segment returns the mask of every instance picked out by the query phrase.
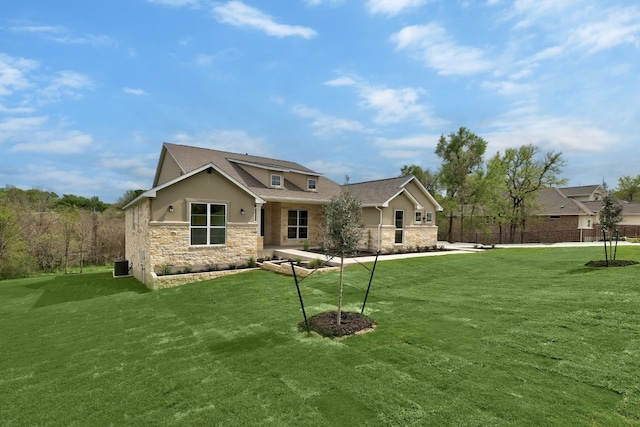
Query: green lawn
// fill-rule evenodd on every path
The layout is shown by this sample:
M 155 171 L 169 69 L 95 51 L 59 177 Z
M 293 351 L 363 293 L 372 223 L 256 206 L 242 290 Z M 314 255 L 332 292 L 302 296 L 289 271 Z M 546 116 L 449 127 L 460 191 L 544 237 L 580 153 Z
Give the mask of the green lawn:
M 602 248 L 495 249 L 479 254 L 439 256 L 379 263 L 366 313 L 379 323 L 375 332 L 342 340 L 330 340 L 295 330 L 302 318 L 293 279 L 260 270 L 152 293 L 130 278 L 113 279 L 110 272 L 63 276 L 51 276 L 0 282 L 0 425 L 130 426 L 155 425 L 365 426 L 452 425 L 459 426 L 640 425 L 640 266 L 588 270 L 584 262 L 602 258 Z M 309 277 L 301 283 L 309 315 L 336 307 L 337 273 Z M 359 310 L 369 273 L 357 265 L 346 272 L 345 302 L 349 310 Z M 640 245 L 620 247 L 617 258 L 640 260 Z

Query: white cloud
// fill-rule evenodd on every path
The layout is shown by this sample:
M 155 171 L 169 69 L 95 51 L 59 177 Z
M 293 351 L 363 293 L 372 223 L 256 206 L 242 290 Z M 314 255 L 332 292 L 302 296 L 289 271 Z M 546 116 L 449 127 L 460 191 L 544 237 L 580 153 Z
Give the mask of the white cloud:
M 68 29 L 62 26 L 40 25 L 25 25 L 21 26 L 15 26 L 10 28 L 11 31 L 17 33 L 26 33 L 40 37 L 47 40 L 62 44 L 86 44 L 94 46 L 112 46 L 118 44 L 111 37 L 104 35 L 94 35 L 90 34 L 82 35 L 75 35 Z
M 325 81 L 325 85 L 332 86 L 353 86 L 357 85 L 357 81 L 350 77 L 344 76 L 331 80 L 326 82 Z
M 127 172 L 137 177 L 151 179 L 155 176 L 155 168 L 149 165 L 153 165 L 153 160 L 157 160 L 154 155 L 152 159 L 148 156 L 135 156 L 124 158 L 120 155 L 117 155 L 113 153 L 106 153 L 100 157 L 100 166 L 104 169 L 109 169 L 127 173 Z
M 426 66 L 437 70 L 439 75 L 469 75 L 484 72 L 492 68 L 493 64 L 486 57 L 486 52 L 480 48 L 463 46 L 459 45 L 451 38 L 443 27 L 435 23 L 424 25 L 415 25 L 406 27 L 391 36 L 391 41 L 396 43 L 396 50 L 409 50 L 410 55 L 424 62 Z
M 173 7 L 193 6 L 195 7 L 200 4 L 200 0 L 146 0 L 150 3 L 156 4 Z
M 297 105 L 292 108 L 293 113 L 300 117 L 310 119 L 312 120 L 312 126 L 315 130 L 314 135 L 324 138 L 346 132 L 368 133 L 372 132 L 359 122 L 354 120 L 345 119 L 324 114 L 317 110 L 301 105 Z
M 604 20 L 589 23 L 575 30 L 570 38 L 569 43 L 575 45 L 578 49 L 586 51 L 591 54 L 607 49 L 626 44 L 639 45 L 640 41 L 640 12 L 635 9 L 611 10 Z
M 310 6 L 318 6 L 322 4 L 326 4 L 335 5 L 341 4 L 345 1 L 343 0 L 305 0 L 306 3 Z
M 223 129 L 213 129 L 211 130 L 199 132 L 193 135 L 186 133 L 179 133 L 174 135 L 171 142 L 175 143 L 219 150 L 224 151 L 248 153 L 254 155 L 268 156 L 273 154 L 273 149 L 262 137 L 252 137 L 243 130 Z
M 137 96 L 143 96 L 148 95 L 148 93 L 141 89 L 137 89 L 126 87 L 125 87 L 121 90 L 125 93 Z
M 4 53 L 0 53 L 0 96 L 9 95 L 13 93 L 13 91 L 25 89 L 31 86 L 31 84 L 25 74 L 38 67 L 38 63 L 32 60 L 21 58 L 12 57 Z
M 16 152 L 52 153 L 61 154 L 81 153 L 93 145 L 93 139 L 90 135 L 80 131 L 67 129 L 64 123 L 51 124 L 48 116 L 38 116 L 40 117 L 10 118 L 0 122 L 0 143 L 5 143 L 10 145 L 9 151 Z
M 355 87 L 360 98 L 359 106 L 376 112 L 373 121 L 380 124 L 390 124 L 411 121 L 417 121 L 420 125 L 430 126 L 443 124 L 444 121 L 435 117 L 430 108 L 419 102 L 425 91 L 420 88 L 392 88 L 381 86 L 377 86 L 353 77 L 344 76 L 325 82 L 325 85 L 337 87 L 344 86 L 350 86 Z
M 369 12 L 373 14 L 383 14 L 389 16 L 395 16 L 407 10 L 417 8 L 427 3 L 429 0 L 367 0 L 366 5 Z
M 37 102 L 41 104 L 59 101 L 66 98 L 79 100 L 82 96 L 81 91 L 93 89 L 95 85 L 89 77 L 81 73 L 70 71 L 62 71 L 56 73 L 51 79 L 49 84 L 41 90 L 37 91 L 38 98 Z
M 294 36 L 309 39 L 313 37 L 317 34 L 313 29 L 306 27 L 280 24 L 272 17 L 255 8 L 249 6 L 240 1 L 230 1 L 224 4 L 214 6 L 212 10 L 214 15 L 219 22 L 238 27 L 253 28 L 264 32 L 268 35 L 276 37 L 285 37 Z
M 533 144 L 545 150 L 568 152 L 602 153 L 613 147 L 621 141 L 620 137 L 605 130 L 587 120 L 573 117 L 568 117 L 532 114 L 527 112 L 507 114 L 491 124 L 492 131 L 487 132 L 483 137 L 488 141 L 490 146 L 493 151 L 503 150 L 507 148 L 518 147 L 527 144 Z

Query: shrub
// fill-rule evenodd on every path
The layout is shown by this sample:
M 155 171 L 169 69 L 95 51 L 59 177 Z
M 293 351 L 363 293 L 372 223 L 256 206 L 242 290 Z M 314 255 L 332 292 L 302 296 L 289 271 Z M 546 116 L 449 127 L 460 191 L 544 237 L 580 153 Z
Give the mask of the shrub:
M 254 268 L 256 265 L 256 261 L 254 257 L 249 257 L 248 261 L 247 259 L 247 264 L 246 264 L 248 268 Z
M 173 272 L 172 266 L 168 264 L 162 264 L 160 268 L 159 276 L 160 275 L 171 275 Z
M 323 267 L 324 262 L 323 260 L 318 258 L 311 259 L 308 263 L 309 268 L 313 269 L 320 268 L 322 265 Z
M 303 244 L 303 250 L 305 251 L 309 251 L 309 242 L 307 241 L 306 240 Z

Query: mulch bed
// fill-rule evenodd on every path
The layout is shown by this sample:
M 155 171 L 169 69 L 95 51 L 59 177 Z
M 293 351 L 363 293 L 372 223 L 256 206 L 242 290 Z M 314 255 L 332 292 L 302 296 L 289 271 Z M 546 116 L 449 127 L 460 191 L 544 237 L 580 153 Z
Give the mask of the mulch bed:
M 607 260 L 599 260 L 595 261 L 590 261 L 584 265 L 590 267 L 621 267 L 635 265 L 640 263 L 638 261 L 628 260 L 609 260 L 607 265 Z
M 337 311 L 331 311 L 318 314 L 308 318 L 309 326 L 311 330 L 325 337 L 344 337 L 359 334 L 373 330 L 376 325 L 374 321 L 366 316 L 359 313 L 351 312 L 341 312 L 341 324 L 337 325 Z M 299 330 L 306 331 L 306 326 L 304 321 L 298 324 Z

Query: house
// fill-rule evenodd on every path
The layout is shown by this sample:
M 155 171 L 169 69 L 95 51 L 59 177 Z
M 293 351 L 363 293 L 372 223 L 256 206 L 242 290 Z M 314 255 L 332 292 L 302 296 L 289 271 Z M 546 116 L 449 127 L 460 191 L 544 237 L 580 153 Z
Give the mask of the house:
M 587 242 L 601 240 L 603 236 L 599 224 L 599 216 L 606 190 L 600 185 L 589 185 L 576 187 L 542 188 L 537 191 L 537 198 L 535 204 L 536 213 L 527 218 L 525 232 L 517 235 L 516 241 L 523 243 Z M 480 231 L 475 229 L 465 234 L 464 238 L 468 241 L 486 244 L 505 243 L 508 237 L 504 226 L 501 230 L 496 218 L 489 217 L 480 206 L 476 211 L 476 216 L 485 218 L 484 230 Z M 636 237 L 640 235 L 640 203 L 621 202 L 623 209 L 623 218 L 620 224 L 620 237 Z M 453 236 L 459 236 L 459 222 L 453 221 L 454 229 Z M 446 238 L 444 234 L 440 238 Z
M 362 249 L 385 252 L 435 245 L 437 238 L 435 212 L 443 209 L 415 177 L 403 177 L 341 186 L 323 175 L 294 162 L 168 143 L 163 143 L 152 188 L 142 194 L 126 206 L 126 233 L 125 256 L 135 277 L 152 288 L 157 273 L 167 268 L 199 271 L 214 266 L 236 265 L 267 255 L 272 247 L 314 245 L 322 244 L 322 207 L 346 188 L 361 200 L 366 228 L 366 238 L 361 242 Z
M 525 236 L 525 242 L 532 242 L 551 243 L 572 241 L 581 242 L 596 241 L 602 239 L 602 234 L 599 224 L 599 215 L 606 192 L 602 185 L 592 185 L 575 187 L 545 188 L 538 190 L 537 203 L 539 207 L 539 213 L 528 222 Z M 633 237 L 637 235 L 640 230 L 640 204 L 622 202 L 623 210 L 623 219 L 620 225 L 621 236 Z

